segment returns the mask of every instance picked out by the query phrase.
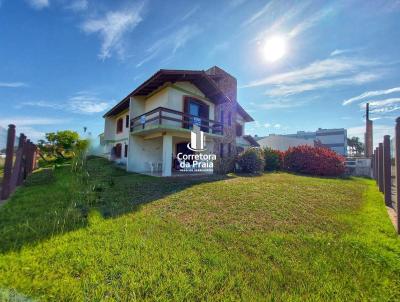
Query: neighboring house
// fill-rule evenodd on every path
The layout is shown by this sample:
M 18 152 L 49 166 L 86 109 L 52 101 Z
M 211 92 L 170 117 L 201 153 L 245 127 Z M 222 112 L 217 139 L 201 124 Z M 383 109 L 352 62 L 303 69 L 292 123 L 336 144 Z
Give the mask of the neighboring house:
M 220 68 L 215 66 L 205 71 L 189 70 L 160 70 L 144 82 L 104 115 L 105 121 L 104 134 L 101 138 L 105 153 L 108 158 L 126 166 L 127 171 L 143 173 L 157 172 L 164 176 L 169 176 L 180 169 L 175 157 L 179 153 L 192 154 L 187 145 L 190 141 L 193 125 L 197 125 L 205 134 L 207 153 L 214 154 L 222 158 L 229 158 L 244 149 L 252 146 L 251 140 L 245 138 L 245 124 L 254 120 L 237 102 L 237 83 L 235 78 Z
M 338 129 L 323 129 L 319 128 L 317 131 L 313 132 L 298 131 L 296 134 L 278 135 L 270 135 L 257 140 L 261 147 L 269 147 L 277 150 L 286 151 L 289 147 L 293 147 L 301 145 L 307 145 L 314 146 L 316 142 L 342 155 L 347 156 L 347 130 L 342 128 Z

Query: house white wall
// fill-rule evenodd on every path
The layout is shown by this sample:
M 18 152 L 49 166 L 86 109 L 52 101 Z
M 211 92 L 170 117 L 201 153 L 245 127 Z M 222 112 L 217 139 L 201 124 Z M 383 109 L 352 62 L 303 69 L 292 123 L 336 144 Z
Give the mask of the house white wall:
M 162 137 L 159 137 L 151 139 L 146 139 L 142 137 L 134 135 L 131 135 L 129 140 L 127 170 L 133 172 L 148 172 L 151 170 L 150 163 L 152 162 L 156 163 L 158 162 L 162 163 L 162 147 L 163 149 Z
M 115 116 L 105 118 L 104 139 L 105 144 L 104 145 L 104 156 L 111 159 L 111 150 L 116 144 L 121 143 L 122 148 L 121 149 L 121 158 L 114 160 L 118 163 L 122 164 L 126 164 L 127 160 L 125 156 L 125 145 L 128 145 L 129 129 L 129 124 L 126 128 L 126 116 L 129 115 L 129 110 L 126 110 L 121 113 Z M 122 132 L 117 133 L 117 121 L 122 117 L 123 125 Z

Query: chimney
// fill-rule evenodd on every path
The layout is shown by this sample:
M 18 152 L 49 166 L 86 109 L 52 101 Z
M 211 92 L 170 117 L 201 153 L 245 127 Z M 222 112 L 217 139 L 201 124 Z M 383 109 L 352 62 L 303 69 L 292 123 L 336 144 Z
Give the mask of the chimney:
M 367 103 L 366 106 L 366 124 L 365 143 L 365 156 L 369 158 L 370 157 L 372 157 L 373 153 L 373 124 L 372 120 L 369 119 L 369 103 Z
M 231 75 L 222 69 L 216 66 L 214 66 L 209 69 L 205 71 L 214 81 L 217 85 L 233 102 L 237 102 L 237 80 Z

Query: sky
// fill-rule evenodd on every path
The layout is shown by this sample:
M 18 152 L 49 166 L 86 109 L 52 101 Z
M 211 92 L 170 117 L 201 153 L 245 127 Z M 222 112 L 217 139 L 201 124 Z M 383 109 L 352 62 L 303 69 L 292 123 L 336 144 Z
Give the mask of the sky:
M 82 132 L 84 126 L 94 135 L 101 133 L 104 127 L 103 114 L 159 69 L 188 69 L 205 70 L 216 65 L 235 76 L 238 82 L 238 101 L 256 120 L 246 126 L 246 132 L 253 135 L 286 134 L 302 130 L 313 131 L 319 128 L 347 128 L 349 137 L 354 135 L 364 138 L 364 104 L 370 101 L 375 133 L 375 144 L 385 134 L 393 134 L 394 122 L 400 111 L 400 1 L 250 1 L 240 0 L 166 1 L 146 0 L 142 1 L 80 0 L 0 0 L 0 126 L 6 127 L 10 123 L 17 124 L 17 132 L 23 132 L 36 141 L 47 132 L 70 129 Z

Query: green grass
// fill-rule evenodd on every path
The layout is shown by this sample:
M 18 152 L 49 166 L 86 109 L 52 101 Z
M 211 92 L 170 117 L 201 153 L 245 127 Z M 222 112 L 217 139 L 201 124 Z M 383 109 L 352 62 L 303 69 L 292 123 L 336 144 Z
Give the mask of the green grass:
M 328 179 L 299 176 L 283 173 L 273 173 L 255 177 L 232 176 L 198 180 L 185 179 L 164 179 L 125 173 L 100 159 L 89 160 L 92 189 L 89 198 L 83 198 L 83 190 L 77 189 L 76 178 L 69 171 L 69 166 L 38 171 L 31 176 L 26 186 L 19 188 L 10 200 L 0 208 L 0 298 L 13 295 L 47 301 L 144 301 L 148 300 L 193 301 L 207 300 L 286 301 L 359 301 L 363 300 L 390 301 L 400 300 L 400 242 L 387 216 L 382 197 L 371 180 L 361 179 Z

